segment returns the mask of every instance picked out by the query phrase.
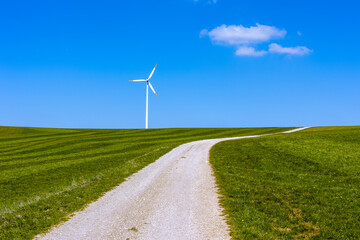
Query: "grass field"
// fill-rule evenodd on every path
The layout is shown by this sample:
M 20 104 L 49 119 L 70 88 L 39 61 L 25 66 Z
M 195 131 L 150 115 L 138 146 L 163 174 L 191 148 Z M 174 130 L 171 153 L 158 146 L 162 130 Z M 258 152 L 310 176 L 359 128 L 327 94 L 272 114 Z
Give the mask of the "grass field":
M 64 220 L 73 212 L 82 208 L 88 203 L 95 200 L 120 183 L 127 177 L 160 157 L 175 147 L 183 143 L 195 140 L 269 133 L 285 131 L 290 128 L 219 129 L 168 129 L 146 130 L 108 130 L 23 128 L 0 127 L 0 239 L 30 239 L 35 235 Z
M 360 239 L 360 127 L 329 127 L 327 128 L 311 128 L 297 133 L 276 135 L 250 139 L 245 139 L 222 142 L 214 146 L 211 151 L 211 162 L 214 168 L 220 190 L 223 196 L 221 201 L 228 216 L 228 220 L 231 227 L 231 234 L 234 239 Z

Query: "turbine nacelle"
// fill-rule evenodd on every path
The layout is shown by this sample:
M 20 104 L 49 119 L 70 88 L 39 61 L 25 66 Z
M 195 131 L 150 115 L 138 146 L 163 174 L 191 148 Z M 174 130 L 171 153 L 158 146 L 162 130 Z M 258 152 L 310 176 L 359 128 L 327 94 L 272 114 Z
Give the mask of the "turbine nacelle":
M 157 64 L 156 64 L 152 71 L 147 79 L 145 79 L 131 80 L 128 82 L 147 82 L 147 83 L 150 87 L 151 89 L 158 98 L 157 94 L 154 89 L 149 80 L 152 77 L 157 66 Z

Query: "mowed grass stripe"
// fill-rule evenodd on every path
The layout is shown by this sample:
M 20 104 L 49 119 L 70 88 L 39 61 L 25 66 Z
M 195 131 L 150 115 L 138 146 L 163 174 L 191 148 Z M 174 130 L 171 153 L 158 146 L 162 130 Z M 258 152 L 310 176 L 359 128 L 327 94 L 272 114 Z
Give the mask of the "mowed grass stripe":
M 21 160 L 25 158 L 36 158 L 44 156 L 48 156 L 49 157 L 53 155 L 66 154 L 65 147 L 71 152 L 75 144 L 79 144 L 86 143 L 85 150 L 89 147 L 87 146 L 93 143 L 100 144 L 106 144 L 107 141 L 117 140 L 114 144 L 130 141 L 133 139 L 131 138 L 126 138 L 126 140 L 119 140 L 118 136 L 111 137 L 93 136 L 92 134 L 91 138 L 86 138 L 84 137 L 78 140 L 72 141 L 68 141 L 65 139 L 57 140 L 59 141 L 46 142 L 38 147 L 32 147 L 24 148 L 20 151 L 16 151 L 8 154 L 0 154 L 2 162 L 11 161 Z M 159 134 L 164 137 L 165 141 L 170 141 L 172 138 L 176 141 L 179 137 L 184 138 L 190 138 L 200 136 L 198 135 L 202 133 L 185 134 L 173 135 L 180 131 L 181 130 L 165 135 Z M 206 138 L 207 135 L 213 135 L 213 138 L 217 136 L 212 134 L 223 134 L 217 130 L 211 130 L 207 132 L 203 132 L 202 136 Z M 154 137 L 150 136 L 142 139 L 148 141 L 158 140 L 159 136 Z M 251 134 L 255 130 L 250 130 L 247 134 Z
M 338 128 L 312 128 L 297 133 L 268 136 L 254 139 L 245 139 L 218 143 L 211 151 L 210 158 L 223 197 L 221 201 L 226 211 L 231 228 L 231 234 L 234 239 L 360 239 L 360 127 L 344 127 Z
M 97 160 L 103 161 L 111 157 L 125 158 L 130 155 L 135 154 L 139 154 L 139 149 L 141 149 L 140 153 L 141 152 L 155 148 L 150 144 L 141 144 L 134 146 L 129 146 L 126 148 L 122 148 L 120 153 L 118 149 L 114 149 L 110 151 L 97 152 L 95 151 L 88 151 L 85 155 L 83 152 L 72 154 L 67 155 L 60 158 L 58 156 L 60 155 L 54 155 L 57 157 L 50 157 L 46 160 L 35 162 L 31 162 L 26 165 L 28 166 L 22 165 L 17 168 L 10 166 L 6 167 L 9 169 L 4 169 L 0 168 L 0 182 L 4 181 L 8 181 L 11 179 L 15 179 L 21 176 L 36 174 L 39 172 L 44 171 L 53 170 L 60 167 L 73 167 L 74 165 L 84 163 L 82 162 L 99 161 Z M 60 152 L 59 154 L 64 154 Z
M 11 159 L 11 164 L 5 165 L 6 163 L 1 164 L 0 170 L 6 170 L 8 171 L 2 171 L 0 176 L 2 180 L 7 180 L 6 176 L 13 178 L 15 174 L 9 170 L 14 169 L 17 173 L 21 172 L 25 172 L 27 174 L 32 174 L 44 170 L 51 168 L 53 169 L 57 167 L 57 165 L 60 167 L 73 164 L 73 160 L 75 160 L 79 157 L 88 159 L 85 161 L 90 161 L 99 155 L 104 156 L 107 154 L 115 153 L 118 150 L 124 153 L 129 151 L 133 149 L 143 148 L 147 147 L 144 144 L 139 146 L 134 146 L 131 148 L 123 148 L 127 145 L 124 144 L 122 148 L 115 150 L 107 151 L 106 148 L 114 148 L 111 146 L 120 142 L 105 143 L 107 142 L 102 141 L 98 144 L 99 140 L 95 141 L 91 137 L 92 142 L 86 142 L 87 138 L 82 141 L 87 143 L 83 147 L 81 143 L 77 143 L 71 142 L 68 144 L 62 143 L 61 146 L 57 146 L 57 148 L 50 146 L 52 151 L 58 148 L 62 149 L 52 152 L 47 151 L 44 155 L 26 155 L 19 158 Z M 69 153 L 75 148 L 79 150 L 72 154 Z M 42 164 L 41 168 L 37 168 L 37 164 Z M 23 162 L 25 161 L 26 164 L 21 164 L 17 159 Z M 44 160 L 40 157 L 45 157 L 46 155 L 46 160 Z M 95 151 L 90 149 L 97 149 L 98 153 Z M 67 162 L 58 162 L 65 160 L 66 158 Z M 41 150 L 43 149 L 36 149 L 33 151 Z M 64 146 L 67 146 L 67 149 L 64 149 Z M 27 169 L 20 169 L 25 167 Z M 64 156 L 60 158 L 58 156 Z M 32 169 L 36 169 L 33 172 Z M 85 154 L 82 152 L 86 152 Z
M 60 161 L 64 159 L 68 160 L 72 159 L 88 157 L 94 157 L 105 154 L 116 153 L 126 153 L 130 151 L 137 151 L 139 147 L 144 147 L 151 146 L 154 144 L 148 143 L 141 144 L 141 146 L 132 144 L 122 144 L 122 147 L 120 148 L 116 146 L 116 143 L 108 143 L 110 144 L 92 145 L 91 150 L 87 150 L 83 145 L 79 151 L 73 152 L 69 152 L 69 150 L 60 150 L 55 153 L 42 155 L 38 157 L 34 158 L 35 157 L 29 157 L 25 156 L 18 159 L 14 159 L 10 161 L 0 163 L 0 170 L 10 169 L 16 166 L 20 168 L 22 167 L 39 164 L 46 163 L 50 163 Z M 97 148 L 93 147 L 97 145 Z
M 43 152 L 41 151 L 46 150 L 46 152 L 50 152 L 49 148 L 52 151 L 54 151 L 58 148 L 65 147 L 71 147 L 72 144 L 79 144 L 84 143 L 88 144 L 92 142 L 99 144 L 107 142 L 107 141 L 119 139 L 119 136 L 109 137 L 105 138 L 100 136 L 93 135 L 85 137 L 86 136 L 74 136 L 70 139 L 72 140 L 66 139 L 61 139 L 63 138 L 45 141 L 41 142 L 43 143 L 37 147 L 30 147 L 21 149 L 21 151 L 15 151 L 11 153 L 5 154 L 1 154 L 0 156 L 1 156 L 5 159 L 7 159 L 7 157 L 11 158 L 11 156 L 16 155 L 18 156 L 36 153 L 39 152 Z M 101 140 L 101 142 L 98 141 Z M 18 144 L 20 143 L 15 143 Z
M 26 172 L 27 174 L 31 174 L 42 170 L 37 168 L 36 171 L 32 173 L 32 169 L 37 167 L 38 164 L 43 164 L 41 169 L 46 170 L 48 166 L 46 165 L 50 165 L 53 169 L 57 165 L 52 163 L 57 163 L 66 159 L 66 160 L 70 161 L 75 160 L 79 157 L 89 159 L 86 161 L 89 161 L 100 155 L 103 156 L 107 154 L 116 153 L 118 150 L 124 153 L 141 148 L 145 148 L 146 144 L 138 146 L 133 146 L 129 148 L 128 146 L 124 145 L 116 150 L 107 151 L 108 148 L 113 149 L 113 145 L 124 141 L 120 141 L 108 143 L 104 141 L 99 142 L 99 140 L 95 141 L 92 137 L 91 142 L 87 142 L 87 139 L 85 139 L 81 142 L 70 142 L 69 144 L 63 143 L 55 147 L 51 145 L 46 147 L 51 147 L 51 151 L 47 151 L 42 155 L 26 155 L 18 158 L 14 158 L 10 159 L 11 163 L 9 164 L 3 161 L 0 165 L 0 170 L 8 170 L 6 171 L 2 171 L 0 174 L 2 174 L 1 178 L 7 180 L 6 176 L 14 176 L 13 172 L 8 171 L 16 168 L 16 172 Z M 61 162 L 58 166 L 65 166 L 67 163 Z M 79 149 L 74 153 L 70 152 L 75 148 Z M 168 135 L 166 141 L 170 141 Z M 43 150 L 42 149 L 36 149 L 33 151 Z M 83 146 L 82 144 L 83 142 L 87 143 Z M 88 149 L 95 149 L 98 151 L 92 150 Z M 45 159 L 41 157 L 46 157 L 46 161 Z M 27 169 L 20 169 L 25 167 Z M 58 156 L 64 156 L 60 158 Z M 151 145 L 150 143 L 146 145 Z M 69 165 L 72 163 L 68 163 Z
M 15 151 L 11 153 L 5 154 L 0 154 L 2 161 L 21 159 L 23 157 L 32 157 L 34 158 L 43 156 L 45 153 L 48 157 L 51 154 L 61 154 L 60 151 L 64 151 L 64 149 L 70 149 L 70 151 L 75 148 L 79 145 L 84 144 L 85 150 L 88 150 L 91 144 L 95 144 L 101 146 L 101 144 L 116 144 L 130 142 L 134 139 L 135 140 L 138 138 L 120 138 L 121 136 L 117 135 L 109 137 L 109 136 L 104 137 L 103 135 L 98 136 L 96 135 L 91 135 L 91 137 L 81 137 L 80 139 L 78 135 L 76 140 L 60 139 L 49 141 L 45 141 L 40 145 L 36 147 L 31 146 L 21 149 L 21 151 Z M 148 137 L 147 139 L 146 137 L 142 139 L 149 141 L 158 140 L 158 138 Z M 166 135 L 166 139 L 172 138 L 176 139 L 176 136 Z M 92 147 L 98 147 L 97 145 Z
M 13 154 L 11 157 L 7 156 L 0 156 L 6 159 L 0 162 L 0 166 L 1 165 L 9 164 L 6 162 L 15 162 L 19 160 L 23 160 L 25 159 L 29 160 L 43 157 L 47 157 L 63 155 L 74 153 L 79 153 L 93 149 L 101 149 L 106 147 L 110 147 L 117 144 L 122 144 L 120 145 L 126 147 L 127 142 L 119 141 L 115 141 L 109 142 L 96 140 L 90 139 L 92 140 L 86 140 L 72 142 L 62 142 L 58 144 L 46 144 L 46 147 L 36 148 L 32 151 L 25 154 Z
M 47 137 L 50 135 L 43 136 L 38 138 L 40 144 L 41 143 L 53 140 L 58 141 L 62 140 L 64 141 L 68 141 L 68 138 L 81 137 L 80 139 L 88 140 L 83 136 L 87 136 L 93 138 L 93 140 L 98 140 L 99 138 L 103 141 L 111 140 L 115 139 L 119 139 L 119 137 L 122 137 L 123 141 L 131 141 L 131 138 L 136 138 L 140 137 L 145 138 L 150 138 L 148 139 L 154 138 L 153 134 L 129 134 L 129 130 L 124 132 L 128 134 L 124 134 L 121 132 L 112 132 L 106 133 L 98 132 L 82 133 L 82 132 L 74 134 L 68 135 L 65 137 L 57 135 L 53 136 L 50 134 L 51 138 Z M 196 129 L 192 134 L 185 132 L 180 129 L 174 129 L 167 132 L 156 134 L 155 139 L 161 136 L 168 137 L 172 137 L 177 139 L 180 137 L 187 136 L 191 137 L 192 136 L 200 135 L 204 136 L 208 134 L 212 134 L 218 132 L 219 130 L 214 130 L 206 132 L 203 130 L 196 134 Z M 12 138 L 11 139 L 7 139 L 6 144 L 4 142 L 0 147 L 3 148 L 9 148 L 12 146 L 16 147 L 24 142 L 22 138 L 17 138 L 14 142 Z M 28 142 L 33 144 L 38 142 L 32 139 Z M 133 132 L 138 132 L 141 130 L 134 130 Z M 224 131 L 221 131 L 220 129 L 220 133 Z M 72 142 L 67 142 L 70 143 Z M 2 152 L 3 153 L 6 151 Z
M 4 158 L 8 156 L 16 155 L 25 154 L 38 151 L 41 151 L 44 146 L 47 146 L 56 145 L 62 142 L 66 143 L 70 143 L 69 139 L 67 138 L 71 138 L 72 140 L 77 139 L 87 139 L 81 135 L 77 135 L 73 136 L 64 138 L 44 139 L 32 142 L 27 143 L 27 144 L 19 142 L 14 142 L 10 144 L 4 145 L 6 144 L 0 144 L 7 150 L 1 151 L 0 155 Z
M 200 132 L 193 131 L 193 133 L 191 134 L 184 132 L 180 129 L 165 133 L 161 134 L 157 134 L 155 138 L 151 135 L 147 136 L 139 135 L 135 135 L 129 136 L 127 133 L 124 141 L 131 141 L 131 138 L 136 138 L 140 136 L 144 138 L 148 137 L 148 140 L 156 139 L 160 136 L 165 136 L 168 140 L 172 138 L 177 139 L 180 137 L 195 137 L 200 135 L 206 138 L 207 135 L 212 135 L 215 137 L 217 136 L 214 134 L 224 134 L 224 130 L 210 130 L 205 133 L 203 129 L 197 130 Z M 87 136 L 92 137 L 94 141 L 98 141 L 100 137 L 102 141 L 114 140 L 119 138 L 119 136 L 125 137 L 125 135 L 117 133 L 106 134 L 106 137 L 104 138 L 105 133 L 92 132 L 91 134 L 87 133 L 86 134 L 82 133 L 79 136 L 79 133 L 76 134 L 77 137 L 83 136 Z M 72 135 L 67 136 L 64 138 L 60 138 L 57 136 L 50 138 L 43 138 L 38 144 L 45 143 L 49 143 L 49 145 L 56 144 L 61 140 L 65 143 L 70 144 L 74 143 L 78 143 L 79 141 L 70 142 L 66 139 L 70 137 L 72 138 L 76 135 L 70 134 Z M 41 151 L 41 148 L 33 148 L 31 144 L 27 149 L 26 145 L 21 148 L 17 147 L 16 150 L 21 150 L 7 154 L 4 154 L 8 151 L 2 151 L 0 156 L 6 157 L 16 153 L 17 155 L 35 151 Z M 247 129 L 249 134 L 257 132 L 257 129 Z M 18 146 L 21 142 L 8 142 L 14 146 Z M 10 144 L 1 147 L 5 148 L 9 148 Z M 88 139 L 82 137 L 83 141 L 88 141 Z M 266 133 L 266 128 L 261 132 Z M 233 130 L 228 130 L 229 134 Z M 45 144 L 44 148 L 49 147 Z M 112 138 L 111 135 L 115 135 Z M 30 143 L 34 143 L 34 141 Z M 12 151 L 8 150 L 10 152 Z
M 31 161 L 31 159 L 37 159 L 43 157 L 48 157 L 67 154 L 72 152 L 75 147 L 78 151 L 76 152 L 87 151 L 92 148 L 100 148 L 104 147 L 108 145 L 120 144 L 122 143 L 131 142 L 132 138 L 130 138 L 127 140 L 119 140 L 119 137 L 103 138 L 93 138 L 83 138 L 78 140 L 72 141 L 67 141 L 63 140 L 55 142 L 47 142 L 43 144 L 39 147 L 35 147 L 31 149 L 15 152 L 11 154 L 1 154 L 2 162 L 1 160 L 0 165 L 4 165 L 7 162 L 27 159 Z M 168 135 L 163 136 L 167 142 L 171 141 L 172 139 L 177 140 L 176 136 Z M 155 141 L 159 143 L 159 138 L 152 138 L 142 138 L 147 142 Z M 191 136 L 186 135 L 185 135 L 179 137 L 189 137 Z M 190 137 L 194 137 L 198 135 L 193 135 Z
M 57 129 L 13 128 L 0 127 L 0 157 L 0 239 L 28 239 L 64 219 L 71 213 L 83 207 L 123 181 L 127 177 L 155 160 L 180 144 L 190 141 L 212 138 L 227 137 L 285 131 L 290 128 L 240 129 L 153 129 L 149 130 L 79 129 Z
M 51 134 L 51 130 L 50 133 L 43 133 L 43 132 L 39 134 L 33 134 L 29 136 L 25 136 L 21 134 L 16 134 L 15 136 L 3 135 L 0 136 L 0 142 L 4 143 L 4 144 L 8 143 L 12 143 L 19 142 L 17 143 L 31 142 L 36 140 L 47 139 L 59 138 L 64 137 L 62 138 L 85 135 L 83 136 L 89 135 L 97 133 L 95 132 L 94 132 L 73 131 L 69 133 L 61 133 Z

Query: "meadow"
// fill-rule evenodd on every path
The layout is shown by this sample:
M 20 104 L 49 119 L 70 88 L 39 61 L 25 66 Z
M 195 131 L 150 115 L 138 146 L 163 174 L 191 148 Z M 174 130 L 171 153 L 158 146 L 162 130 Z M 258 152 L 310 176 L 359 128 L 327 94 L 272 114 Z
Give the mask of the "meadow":
M 360 239 L 360 127 L 324 127 L 322 128 L 312 128 L 295 133 L 267 136 L 258 138 L 237 140 L 221 142 L 214 146 L 210 153 L 210 161 L 213 166 L 222 197 L 221 202 L 225 210 L 233 239 Z
M 262 134 L 286 131 L 291 128 L 243 128 L 233 129 L 229 128 L 217 129 L 151 129 L 147 130 L 133 129 L 116 130 L 112 129 L 57 129 L 10 127 L 0 127 L 0 239 L 30 239 L 36 235 L 65 220 L 74 212 L 79 210 L 119 184 L 129 176 L 157 159 L 175 147 L 186 142 L 204 139 Z

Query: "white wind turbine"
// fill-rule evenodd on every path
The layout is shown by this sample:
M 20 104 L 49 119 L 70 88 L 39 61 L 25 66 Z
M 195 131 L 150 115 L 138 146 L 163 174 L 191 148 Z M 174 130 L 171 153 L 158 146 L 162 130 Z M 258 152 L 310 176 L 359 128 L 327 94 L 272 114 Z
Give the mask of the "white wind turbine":
M 146 130 L 148 127 L 148 91 L 149 85 L 150 87 L 156 96 L 157 96 L 157 95 L 153 87 L 149 81 L 149 80 L 152 76 L 157 66 L 157 64 L 156 64 L 152 71 L 147 79 L 131 80 L 128 82 L 145 82 L 147 83 L 146 88 L 146 117 L 145 126 Z

